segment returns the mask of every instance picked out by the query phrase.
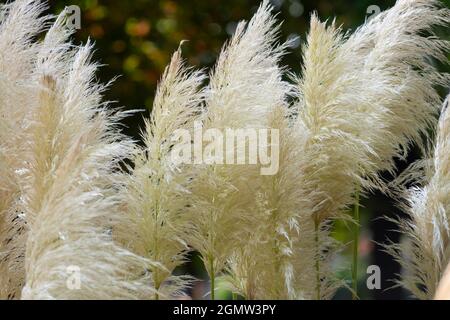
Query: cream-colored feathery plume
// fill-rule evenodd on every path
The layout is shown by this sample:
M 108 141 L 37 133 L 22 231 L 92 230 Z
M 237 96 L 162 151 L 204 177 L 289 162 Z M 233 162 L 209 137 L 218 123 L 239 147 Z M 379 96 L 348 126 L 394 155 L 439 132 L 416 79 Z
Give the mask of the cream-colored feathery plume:
M 150 284 L 144 284 L 141 278 L 148 263 L 146 259 L 137 256 L 120 247 L 113 242 L 111 231 L 122 218 L 119 209 L 120 198 L 117 191 L 124 178 L 117 172 L 120 161 L 131 152 L 131 143 L 117 131 L 116 124 L 122 115 L 107 111 L 107 105 L 101 102 L 101 95 L 105 86 L 92 82 L 98 65 L 90 63 L 91 43 L 74 50 L 67 39 L 70 33 L 66 30 L 63 12 L 47 34 L 36 57 L 36 65 L 31 84 L 35 83 L 35 102 L 30 105 L 30 133 L 26 142 L 28 150 L 23 197 L 24 218 L 27 226 L 25 261 L 25 285 L 22 291 L 22 299 L 130 299 L 150 296 L 153 291 Z
M 387 246 L 389 250 L 397 259 L 404 269 L 400 283 L 416 297 L 422 299 L 433 299 L 436 293 L 439 282 L 443 276 L 446 267 L 450 261 L 450 139 L 450 108 L 447 100 L 439 123 L 434 152 L 425 163 L 425 177 L 423 187 L 414 187 L 407 191 L 405 196 L 406 202 L 403 206 L 410 219 L 402 219 L 398 221 L 402 231 L 408 239 L 404 244 Z
M 280 60 L 272 60 L 268 55 L 267 60 L 271 65 L 273 81 L 269 92 L 277 92 L 278 100 L 271 101 L 262 115 L 258 125 L 277 132 L 278 136 L 277 141 L 268 141 L 272 153 L 277 152 L 279 160 L 279 169 L 273 176 L 257 175 L 252 177 L 252 199 L 246 212 L 248 212 L 251 228 L 241 236 L 245 241 L 244 245 L 236 249 L 228 260 L 227 274 L 224 278 L 232 291 L 248 299 L 302 299 L 315 289 L 314 279 L 308 283 L 303 280 L 310 279 L 314 272 L 307 272 L 305 268 L 309 267 L 309 259 L 315 259 L 314 245 L 309 247 L 308 257 L 305 245 L 301 260 L 295 253 L 296 247 L 304 244 L 303 238 L 307 239 L 307 235 L 314 237 L 314 226 L 305 224 L 311 219 L 304 219 L 303 213 L 312 211 L 310 207 L 312 194 L 301 194 L 307 189 L 303 184 L 309 182 L 301 180 L 300 174 L 304 158 L 298 151 L 298 142 L 303 136 L 290 125 L 290 120 L 293 116 L 288 109 L 287 100 L 292 88 L 289 84 L 282 80 L 284 70 L 279 66 Z M 275 20 L 270 27 L 274 28 L 271 42 L 275 43 L 279 36 L 279 29 L 275 27 Z M 304 278 L 301 273 L 295 271 L 300 270 L 310 275 Z M 283 53 L 286 45 L 282 45 L 278 50 Z M 270 18 L 270 8 L 265 14 Z M 259 147 L 263 147 L 263 141 L 259 141 Z
M 190 278 L 172 275 L 174 269 L 184 263 L 188 247 L 185 241 L 190 224 L 186 210 L 189 203 L 189 195 L 186 189 L 191 177 L 172 159 L 172 153 L 176 131 L 181 129 L 192 131 L 193 122 L 201 113 L 203 90 L 200 89 L 205 77 L 204 73 L 199 71 L 192 72 L 184 66 L 181 55 L 181 48 L 173 56 L 170 64 L 167 68 L 159 85 L 152 110 L 151 117 L 146 123 L 146 129 L 143 135 L 145 146 L 136 151 L 130 176 L 125 186 L 124 195 L 126 214 L 129 219 L 123 236 L 127 241 L 134 252 L 160 264 L 147 267 L 151 272 L 152 281 L 156 290 L 154 298 L 170 298 L 182 293 Z
M 267 127 L 268 115 L 275 104 L 284 99 L 286 82 L 280 81 L 281 73 L 279 63 L 290 43 L 276 44 L 280 27 L 271 12 L 272 8 L 268 0 L 264 0 L 258 10 L 248 24 L 244 21 L 239 23 L 233 37 L 223 49 L 211 77 L 211 82 L 209 86 L 209 94 L 206 99 L 207 111 L 204 128 L 254 128 Z
M 23 258 L 24 252 L 26 224 L 21 206 L 21 186 L 26 164 L 25 154 L 27 147 L 27 140 L 29 107 L 33 100 L 28 81 L 32 73 L 34 60 L 39 46 L 31 41 L 46 25 L 48 17 L 39 17 L 45 7 L 38 1 L 26 0 L 20 0 L 0 6 L 0 151 L 0 299 L 14 299 L 19 297 L 24 278 Z
M 289 119 L 293 117 L 284 102 L 280 100 L 280 105 L 273 107 L 271 112 L 268 116 L 268 126 L 279 131 L 279 141 L 269 141 L 269 144 L 279 150 L 279 170 L 274 176 L 261 176 L 254 180 L 259 185 L 255 191 L 256 196 L 255 203 L 251 209 L 255 218 L 251 231 L 246 238 L 246 245 L 235 252 L 230 262 L 230 275 L 225 278 L 231 283 L 231 290 L 248 299 L 303 299 L 312 297 L 315 290 L 315 283 L 314 270 L 309 268 L 316 257 L 316 253 L 314 243 L 305 243 L 308 238 L 314 239 L 314 225 L 309 224 L 311 220 L 309 215 L 304 215 L 312 210 L 311 206 L 314 202 L 311 197 L 315 194 L 302 194 L 307 189 L 303 184 L 309 182 L 301 180 L 301 170 L 304 158 L 298 147 L 298 140 L 303 138 L 298 131 L 290 125 Z M 303 248 L 301 257 L 294 252 Z
M 303 76 L 299 81 L 298 128 L 307 136 L 300 145 L 309 164 L 303 171 L 305 180 L 312 181 L 313 189 L 320 194 L 311 216 L 317 228 L 323 231 L 330 219 L 345 216 L 343 211 L 352 204 L 354 193 L 368 191 L 376 187 L 384 188 L 384 183 L 377 177 L 381 170 L 395 171 L 394 162 L 395 158 L 403 158 L 411 142 L 421 143 L 421 135 L 425 135 L 433 121 L 440 100 L 434 86 L 448 83 L 448 77 L 437 73 L 429 58 L 443 59 L 449 44 L 434 37 L 427 37 L 423 35 L 437 25 L 448 23 L 449 11 L 439 7 L 437 1 L 401 0 L 391 9 L 379 15 L 348 37 L 333 25 L 328 27 L 313 16 L 307 45 L 304 52 Z M 319 262 L 321 287 L 327 283 L 331 275 L 323 273 L 325 265 Z
M 359 110 L 357 91 L 347 92 L 348 88 L 359 84 L 352 68 L 351 59 L 340 50 L 345 40 L 333 23 L 329 28 L 325 23 L 321 23 L 314 14 L 311 21 L 311 28 L 304 51 L 302 79 L 299 79 L 299 88 L 300 100 L 297 106 L 298 118 L 294 125 L 302 136 L 297 143 L 303 158 L 299 181 L 308 182 L 300 186 L 305 194 L 312 194 L 310 211 L 301 213 L 303 218 L 309 215 L 310 221 L 304 221 L 303 226 L 316 231 L 302 234 L 298 249 L 295 253 L 300 260 L 303 256 L 310 257 L 310 249 L 314 248 L 315 253 L 308 269 L 313 271 L 314 276 L 308 279 L 303 279 L 305 289 L 309 289 L 313 280 L 315 289 L 306 291 L 305 299 L 325 299 L 331 297 L 336 286 L 332 271 L 327 260 L 333 251 L 326 247 L 332 242 L 328 232 L 329 226 L 328 218 L 334 218 L 347 206 L 352 203 L 352 197 L 356 186 L 364 183 L 359 164 L 360 159 L 363 166 L 371 167 L 370 156 L 371 150 L 366 141 L 359 138 L 359 133 L 375 124 L 363 109 Z M 301 270 L 297 270 L 297 274 L 301 274 Z
M 434 127 L 441 103 L 441 99 L 435 88 L 440 85 L 447 87 L 450 82 L 450 76 L 437 71 L 433 60 L 448 64 L 447 54 L 450 49 L 450 42 L 438 38 L 433 32 L 433 28 L 440 26 L 448 26 L 450 22 L 450 9 L 442 7 L 441 1 L 431 0 L 399 0 L 393 8 L 379 15 L 356 31 L 346 42 L 342 50 L 346 52 L 352 52 L 361 74 L 362 83 L 370 84 L 366 101 L 379 108 L 373 107 L 373 111 L 369 111 L 372 118 L 378 119 L 381 126 L 374 134 L 370 134 L 368 129 L 363 131 L 362 139 L 371 141 L 371 148 L 375 153 L 370 157 L 377 171 L 384 170 L 391 172 L 395 171 L 394 162 L 395 158 L 405 158 L 412 141 L 422 146 L 423 136 L 427 137 L 430 128 Z M 370 171 L 366 175 L 371 176 Z
M 278 30 L 274 17 L 270 14 L 271 8 L 268 1 L 264 1 L 257 12 L 248 24 L 241 22 L 231 40 L 221 53 L 214 71 L 211 76 L 210 84 L 206 93 L 206 110 L 203 121 L 203 129 L 218 129 L 225 137 L 226 129 L 267 128 L 268 115 L 272 107 L 284 99 L 285 86 L 281 80 L 280 69 L 278 63 L 286 48 L 286 45 L 276 45 Z M 194 230 L 189 240 L 190 245 L 200 252 L 214 288 L 215 275 L 223 270 L 227 260 L 236 249 L 243 247 L 246 241 L 244 234 L 246 229 L 252 228 L 251 224 L 255 222 L 255 216 L 249 217 L 249 206 L 258 187 L 254 182 L 260 173 L 257 165 L 240 165 L 222 164 L 224 160 L 220 159 L 211 165 L 197 164 L 192 166 L 194 180 L 189 187 L 192 194 L 192 204 L 190 208 Z

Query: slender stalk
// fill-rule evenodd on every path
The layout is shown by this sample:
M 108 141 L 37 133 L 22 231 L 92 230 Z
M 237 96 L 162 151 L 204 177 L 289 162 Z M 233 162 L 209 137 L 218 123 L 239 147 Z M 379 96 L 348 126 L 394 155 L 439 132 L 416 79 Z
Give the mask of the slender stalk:
M 352 287 L 353 291 L 352 296 L 353 300 L 358 300 L 358 265 L 359 247 L 360 225 L 360 204 L 359 206 L 360 198 L 359 191 L 357 191 L 355 195 L 355 201 L 353 213 L 353 217 L 355 225 L 353 231 L 353 250 L 352 273 Z
M 238 298 L 237 294 L 233 292 L 232 295 L 232 300 L 238 300 Z
M 320 223 L 317 218 L 316 220 L 315 218 L 315 236 L 316 254 L 317 256 L 315 260 L 316 278 L 316 298 L 317 300 L 321 300 L 321 286 L 320 265 L 320 250 L 319 233 Z
M 156 288 L 155 296 L 155 300 L 159 300 L 159 296 L 158 291 L 160 290 L 160 286 L 161 284 L 159 280 L 159 272 L 158 268 L 154 268 L 153 273 L 154 279 L 156 280 L 155 283 L 155 290 Z M 155 245 L 153 258 L 157 261 L 159 257 L 158 248 L 158 239 L 159 241 L 158 234 L 158 227 L 157 227 L 155 228 L 154 229 L 153 235 L 154 237 L 153 242 Z M 156 222 L 156 226 L 157 226 L 161 225 L 158 218 L 159 218 L 159 202 L 160 201 L 156 200 L 154 206 L 154 218 Z M 162 157 L 161 153 L 158 157 Z
M 210 275 L 210 290 L 211 300 L 215 300 L 215 279 L 214 264 L 214 260 L 211 256 L 209 259 Z

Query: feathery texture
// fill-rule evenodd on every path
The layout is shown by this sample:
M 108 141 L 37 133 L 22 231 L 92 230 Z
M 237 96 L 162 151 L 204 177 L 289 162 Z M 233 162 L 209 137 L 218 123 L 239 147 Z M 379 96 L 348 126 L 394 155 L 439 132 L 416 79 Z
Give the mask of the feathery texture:
M 155 98 L 150 120 L 146 122 L 146 129 L 143 136 L 146 147 L 137 149 L 134 159 L 134 165 L 127 183 L 124 197 L 127 216 L 129 220 L 124 231 L 129 246 L 136 253 L 145 257 L 159 264 L 150 267 L 153 284 L 156 290 L 155 297 L 169 298 L 180 293 L 188 283 L 188 278 L 180 276 L 171 276 L 172 272 L 185 261 L 185 255 L 187 251 L 186 237 L 190 224 L 186 213 L 189 197 L 186 186 L 190 179 L 186 171 L 181 169 L 179 165 L 173 162 L 171 154 L 174 143 L 172 139 L 176 130 L 183 129 L 191 131 L 194 121 L 201 112 L 201 105 L 203 94 L 200 88 L 206 76 L 201 72 L 191 72 L 184 66 L 181 55 L 181 48 L 173 56 L 170 64 L 164 74 Z
M 439 122 L 437 136 L 433 154 L 425 164 L 425 177 L 423 187 L 415 187 L 409 190 L 405 196 L 407 202 L 403 205 L 404 211 L 408 213 L 410 220 L 398 220 L 403 232 L 409 241 L 401 245 L 392 245 L 387 248 L 397 259 L 402 266 L 404 270 L 400 283 L 416 297 L 422 299 L 431 299 L 435 296 L 438 285 L 450 260 L 450 134 L 450 113 L 449 100 L 447 99 Z
M 269 141 L 269 145 L 277 142 L 279 151 L 279 171 L 274 176 L 260 176 L 255 181 L 259 187 L 255 190 L 255 203 L 251 209 L 255 220 L 246 239 L 246 245 L 235 252 L 230 262 L 230 274 L 227 278 L 231 285 L 232 290 L 249 299 L 304 299 L 313 296 L 315 288 L 314 270 L 307 270 L 310 266 L 310 259 L 314 260 L 316 255 L 314 243 L 306 243 L 303 239 L 314 238 L 314 225 L 310 224 L 310 217 L 301 214 L 311 211 L 311 195 L 301 194 L 305 189 L 303 183 L 309 182 L 301 180 L 301 172 L 303 156 L 297 147 L 298 139 L 302 138 L 296 128 L 292 127 L 289 120 L 292 116 L 284 102 L 280 100 L 280 105 L 272 107 L 272 111 L 268 116 L 268 124 L 270 128 L 279 130 L 279 142 Z M 301 257 L 294 252 L 304 246 Z
M 225 135 L 226 129 L 267 128 L 268 115 L 272 107 L 283 101 L 286 87 L 280 79 L 280 70 L 278 63 L 285 50 L 285 45 L 275 46 L 278 32 L 276 22 L 270 13 L 271 9 L 268 1 L 264 1 L 249 23 L 241 22 L 238 26 L 235 34 L 221 53 L 206 92 L 206 110 L 203 121 L 204 130 L 212 128 L 220 130 Z M 194 178 L 189 188 L 192 194 L 192 220 L 194 231 L 188 242 L 202 255 L 207 271 L 212 278 L 223 270 L 227 261 L 237 248 L 242 248 L 246 241 L 246 234 L 258 218 L 249 210 L 257 188 L 256 177 L 260 175 L 258 165 L 225 165 L 219 161 L 212 165 L 195 164 L 192 168 Z
M 115 173 L 119 161 L 128 155 L 131 148 L 129 141 L 119 134 L 115 125 L 122 115 L 109 112 L 101 101 L 104 86 L 93 82 L 97 65 L 89 62 L 92 46 L 88 44 L 78 49 L 72 49 L 67 40 L 69 32 L 65 29 L 64 12 L 48 32 L 37 56 L 35 75 L 38 94 L 32 113 L 31 132 L 28 143 L 29 149 L 29 171 L 24 196 L 26 219 L 29 230 L 27 238 L 25 259 L 26 283 L 22 293 L 22 299 L 96 299 L 139 298 L 152 288 L 130 278 L 143 273 L 146 261 L 117 246 L 112 240 L 111 229 L 119 220 L 117 186 L 122 180 L 121 175 Z M 73 267 L 79 268 L 80 286 L 75 289 L 68 287 L 68 270 Z
M 31 78 L 34 60 L 39 46 L 31 40 L 47 25 L 48 17 L 39 17 L 45 7 L 38 1 L 26 0 L 19 0 L 0 7 L 0 150 L 0 299 L 14 299 L 19 297 L 24 278 L 24 267 L 23 262 L 26 226 L 22 208 L 21 187 L 26 164 L 25 153 L 27 149 L 28 119 L 29 107 L 34 100 L 30 93 L 31 89 L 27 81 Z
M 307 45 L 304 51 L 303 75 L 299 80 L 298 127 L 306 136 L 301 145 L 308 164 L 303 170 L 304 177 L 319 195 L 310 216 L 320 230 L 327 229 L 326 224 L 332 219 L 344 216 L 345 209 L 354 202 L 353 195 L 358 191 L 365 192 L 377 187 L 385 190 L 384 183 L 378 177 L 380 170 L 395 171 L 394 162 L 395 158 L 404 158 L 409 146 L 413 141 L 420 144 L 422 135 L 426 135 L 441 102 L 434 86 L 448 84 L 448 77 L 437 73 L 430 59 L 446 60 L 444 52 L 450 48 L 448 44 L 434 36 L 426 37 L 426 33 L 432 34 L 432 26 L 448 24 L 449 9 L 441 9 L 437 1 L 400 0 L 394 7 L 378 16 L 360 28 L 351 36 L 343 35 L 339 28 L 321 23 L 313 16 Z M 332 275 L 320 273 L 319 280 L 326 283 Z M 322 271 L 325 263 L 320 262 Z
M 149 296 L 153 291 L 149 284 L 143 284 L 141 279 L 148 261 L 131 253 L 115 244 L 112 239 L 111 230 L 121 219 L 117 189 L 123 178 L 117 171 L 119 162 L 130 153 L 131 143 L 117 131 L 116 124 L 123 115 L 111 113 L 101 101 L 101 94 L 105 87 L 93 82 L 97 65 L 89 62 L 92 48 L 91 43 L 76 50 L 68 40 L 71 32 L 65 28 L 65 11 L 48 31 L 43 41 L 35 41 L 34 37 L 46 26 L 51 17 L 40 17 L 44 8 L 40 1 L 19 0 L 2 8 L 0 32 L 1 99 L 1 159 L 1 209 L 0 288 L 1 297 L 29 299 L 92 299 L 137 298 Z
M 212 282 L 225 269 L 232 290 L 248 299 L 328 299 L 340 284 L 334 278 L 330 262 L 337 247 L 329 233 L 333 219 L 346 218 L 345 209 L 352 205 L 355 192 L 368 192 L 375 188 L 386 191 L 386 183 L 378 176 L 382 170 L 395 174 L 394 160 L 405 157 L 411 142 L 420 144 L 433 124 L 441 101 L 434 87 L 449 84 L 449 77 L 436 72 L 433 60 L 445 62 L 449 44 L 433 35 L 433 27 L 448 25 L 450 13 L 434 0 L 399 0 L 393 8 L 377 16 L 350 35 L 313 17 L 304 56 L 303 72 L 297 83 L 298 102 L 291 110 L 286 101 L 292 87 L 282 79 L 284 71 L 279 65 L 288 44 L 278 44 L 279 27 L 266 0 L 249 23 L 239 23 L 235 34 L 222 51 L 205 92 L 200 89 L 205 75 L 187 69 L 182 62 L 180 51 L 175 53 L 159 87 L 150 120 L 146 122 L 143 148 L 136 147 L 118 132 L 117 124 L 125 114 L 109 112 L 101 96 L 105 86 L 93 82 L 97 65 L 90 63 L 92 44 L 75 49 L 69 41 L 70 32 L 65 28 L 64 12 L 53 24 L 50 16 L 41 16 L 45 7 L 37 0 L 19 0 L 0 7 L 0 211 L 0 298 L 47 299 L 103 299 L 170 298 L 182 292 L 191 279 L 173 274 L 176 267 L 183 263 L 189 247 L 199 251 Z M 432 166 L 427 167 L 426 186 L 409 191 L 407 208 L 412 220 L 400 223 L 410 239 L 410 257 L 400 257 L 401 248 L 394 245 L 390 249 L 405 267 L 404 285 L 418 298 L 432 298 L 449 258 L 449 110 L 447 106 L 442 113 Z M 264 129 L 279 129 L 280 169 L 274 176 L 261 176 L 260 165 L 229 165 L 217 159 L 213 166 L 202 161 L 191 166 L 179 165 L 171 160 L 172 135 L 176 129 L 192 129 L 194 120 L 206 129 Z M 134 155 L 129 174 L 120 173 L 120 162 Z M 36 41 L 37 34 L 50 27 L 43 41 Z M 273 148 L 277 142 L 267 141 Z
M 232 291 L 248 299 L 302 299 L 314 290 L 314 281 L 307 283 L 302 280 L 307 279 L 295 270 L 304 270 L 310 265 L 305 260 L 315 258 L 314 246 L 309 247 L 310 256 L 306 256 L 306 249 L 301 259 L 293 253 L 302 242 L 301 237 L 313 234 L 314 226 L 307 225 L 302 213 L 311 211 L 309 196 L 301 193 L 306 189 L 301 184 L 309 182 L 298 179 L 303 158 L 297 147 L 297 141 L 303 137 L 290 125 L 289 119 L 292 118 L 286 101 L 292 89 L 291 85 L 282 80 L 284 70 L 279 66 L 281 55 L 275 60 L 271 57 L 274 52 L 267 51 L 264 58 L 270 68 L 272 81 L 268 83 L 267 92 L 272 92 L 272 97 L 277 97 L 267 107 L 257 125 L 272 130 L 277 130 L 279 141 L 268 141 L 272 153 L 279 152 L 279 171 L 274 175 L 267 176 L 261 175 L 252 177 L 252 197 L 247 211 L 251 227 L 242 237 L 245 241 L 245 245 L 236 249 L 228 260 L 228 275 L 224 277 Z M 264 3 L 260 13 L 253 18 L 268 22 L 259 24 L 272 31 L 265 42 L 272 44 L 272 50 L 283 54 L 289 43 L 276 45 L 279 33 L 275 18 L 271 13 L 271 6 L 264 8 Z M 263 142 L 259 140 L 259 147 L 263 147 Z

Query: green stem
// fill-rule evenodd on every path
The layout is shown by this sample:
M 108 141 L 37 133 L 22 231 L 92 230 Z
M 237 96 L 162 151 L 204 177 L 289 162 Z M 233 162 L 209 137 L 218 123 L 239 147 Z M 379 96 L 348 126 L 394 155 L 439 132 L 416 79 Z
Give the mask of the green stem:
M 210 269 L 210 290 L 211 300 L 215 300 L 215 279 L 214 264 L 214 260 L 211 256 L 209 259 Z
M 359 206 L 360 198 L 359 191 L 357 191 L 355 195 L 355 201 L 353 213 L 353 217 L 355 225 L 354 224 L 353 241 L 353 250 L 352 273 L 352 287 L 353 291 L 352 296 L 353 300 L 358 300 L 358 287 L 357 289 L 358 281 L 358 259 L 360 228 L 360 204 Z
M 320 251 L 319 234 L 320 222 L 318 222 L 316 218 L 315 221 L 315 238 L 316 254 L 317 256 L 315 260 L 316 278 L 316 298 L 317 300 L 321 300 L 321 285 L 320 264 Z
M 232 300 L 238 300 L 238 298 L 237 294 L 233 292 L 232 295 Z

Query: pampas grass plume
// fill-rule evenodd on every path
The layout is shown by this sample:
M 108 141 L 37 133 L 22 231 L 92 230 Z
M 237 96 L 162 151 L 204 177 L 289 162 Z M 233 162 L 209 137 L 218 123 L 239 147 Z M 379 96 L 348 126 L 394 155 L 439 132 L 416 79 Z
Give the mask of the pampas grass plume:
M 410 220 L 398 220 L 402 231 L 410 241 L 398 246 L 392 244 L 388 248 L 404 269 L 404 273 L 400 283 L 416 297 L 422 299 L 433 299 L 437 291 L 438 285 L 450 260 L 450 248 L 448 244 L 450 236 L 450 149 L 450 110 L 447 99 L 439 121 L 436 140 L 433 153 L 424 164 L 425 179 L 422 187 L 416 186 L 405 192 L 406 203 L 403 205 L 404 211 L 408 213 Z
M 149 266 L 153 284 L 156 290 L 154 298 L 169 298 L 181 293 L 188 283 L 189 277 L 177 276 L 171 276 L 174 269 L 184 263 L 188 247 L 185 240 L 188 236 L 190 225 L 186 211 L 189 204 L 188 199 L 190 195 L 186 188 L 191 178 L 188 173 L 172 160 L 171 153 L 174 142 L 172 138 L 176 130 L 182 129 L 191 130 L 195 120 L 201 112 L 203 93 L 201 87 L 205 78 L 204 74 L 199 71 L 191 71 L 185 67 L 181 57 L 181 48 L 174 55 L 163 76 L 156 95 L 150 119 L 146 121 L 146 127 L 143 135 L 145 146 L 136 150 L 132 169 L 124 191 L 124 204 L 128 221 L 123 237 L 134 252 L 148 258 L 159 265 Z

